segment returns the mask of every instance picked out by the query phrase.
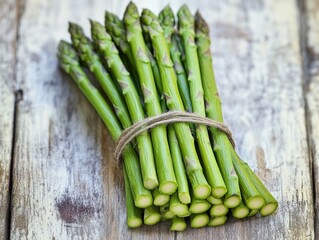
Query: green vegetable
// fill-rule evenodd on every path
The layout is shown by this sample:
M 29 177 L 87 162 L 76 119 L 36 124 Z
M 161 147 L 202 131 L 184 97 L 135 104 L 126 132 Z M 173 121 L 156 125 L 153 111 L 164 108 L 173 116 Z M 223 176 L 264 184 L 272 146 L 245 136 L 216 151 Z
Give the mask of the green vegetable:
M 121 134 L 122 130 L 121 126 L 112 110 L 100 93 L 91 83 L 79 64 L 79 60 L 75 51 L 69 43 L 60 40 L 58 48 L 58 57 L 61 68 L 72 77 L 80 89 L 95 109 L 103 121 L 108 130 L 111 135 L 112 139 L 117 140 Z M 150 191 L 143 186 L 141 172 L 138 157 L 131 145 L 129 145 L 122 154 L 125 170 L 129 179 L 130 187 L 135 204 L 136 207 L 144 208 L 152 205 L 153 199 Z
M 157 61 L 160 71 L 162 82 L 164 95 L 166 99 L 166 104 L 170 110 L 184 110 L 182 101 L 178 91 L 175 72 L 171 61 L 169 52 L 163 33 L 163 31 L 155 15 L 148 10 L 143 10 L 141 19 L 144 25 L 148 27 L 148 31 L 151 37 L 152 43 Z M 193 138 L 189 126 L 184 123 L 176 123 L 174 126 L 181 150 L 182 153 L 187 174 L 195 195 L 198 198 L 204 199 L 209 196 L 211 190 L 204 176 L 196 151 Z
M 162 113 L 159 99 L 149 58 L 146 53 L 146 46 L 143 38 L 141 25 L 140 24 L 138 11 L 136 6 L 131 2 L 127 7 L 124 16 L 124 23 L 126 28 L 127 40 L 134 58 L 138 73 L 144 97 L 144 101 L 148 116 L 154 116 Z M 166 127 L 162 125 L 152 129 L 151 132 L 153 147 L 159 183 L 159 191 L 166 194 L 171 194 L 175 192 L 177 188 L 177 184 L 173 168 L 167 136 Z
M 124 97 L 126 104 L 133 122 L 138 122 L 144 120 L 144 112 L 141 104 L 139 98 L 138 94 L 130 77 L 130 75 L 127 71 L 121 59 L 115 46 L 112 41 L 110 36 L 105 30 L 102 25 L 94 21 L 91 21 L 91 25 L 92 37 L 96 46 L 101 54 L 101 55 L 107 62 L 110 69 L 114 75 L 118 82 L 121 87 L 122 93 Z M 158 180 L 155 167 L 154 159 L 153 150 L 156 146 L 152 145 L 151 139 L 148 133 L 146 131 L 137 137 L 138 149 L 142 173 L 143 178 L 144 186 L 149 189 L 155 189 L 158 185 Z

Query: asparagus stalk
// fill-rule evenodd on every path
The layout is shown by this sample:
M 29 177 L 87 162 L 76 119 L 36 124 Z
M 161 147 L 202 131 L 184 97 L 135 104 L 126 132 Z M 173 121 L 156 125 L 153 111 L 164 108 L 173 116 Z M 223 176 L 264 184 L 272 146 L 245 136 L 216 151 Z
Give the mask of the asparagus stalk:
M 184 170 L 184 166 L 180 148 L 178 142 L 174 128 L 171 124 L 168 127 L 168 136 L 171 154 L 173 161 L 174 170 L 177 181 L 178 187 L 178 196 L 180 201 L 184 204 L 188 204 L 191 202 L 186 174 Z M 159 70 L 157 63 L 152 55 L 151 62 L 155 61 L 153 69 L 154 78 L 157 79 L 156 82 L 157 88 L 160 94 L 164 93 L 163 92 L 163 88 Z M 151 41 L 148 31 L 148 26 L 144 24 L 142 20 L 143 30 L 148 37 L 148 41 Z M 166 104 L 164 99 L 162 99 L 162 111 L 166 113 L 167 109 Z M 152 46 L 152 41 L 147 45 Z
M 212 205 L 218 205 L 223 204 L 223 200 L 222 199 L 218 199 L 211 195 L 212 196 L 210 196 L 205 200 L 209 201 Z
M 187 178 L 185 171 L 181 152 L 177 138 L 174 130 L 174 126 L 169 124 L 168 129 L 169 142 L 170 146 L 171 154 L 173 161 L 174 170 L 178 185 L 178 196 L 180 201 L 184 204 L 188 204 L 192 201 L 191 200 Z
M 209 217 L 207 213 L 203 213 L 199 214 L 192 214 L 190 217 L 190 224 L 192 228 L 200 228 L 206 226 L 209 222 Z
M 169 203 L 165 204 L 166 205 L 160 207 L 161 219 L 164 220 L 172 219 L 176 217 L 176 215 L 171 211 L 170 210 L 170 203 Z
M 209 226 L 219 226 L 224 225 L 227 219 L 227 217 L 225 216 L 222 216 L 218 217 L 212 217 L 209 222 L 208 225 Z
M 170 211 L 172 212 L 176 215 L 180 217 L 186 217 L 184 216 L 189 215 L 188 206 L 185 204 L 181 203 L 178 197 L 178 195 L 176 191 L 172 196 L 171 194 L 170 203 Z
M 143 38 L 142 31 L 139 19 L 139 15 L 136 7 L 131 1 L 126 10 L 124 16 L 124 21 L 127 32 L 127 39 L 135 61 L 144 97 L 144 101 L 148 116 L 154 116 L 162 113 L 153 75 L 153 73 L 149 59 L 146 53 L 146 46 Z M 162 193 L 171 194 L 175 192 L 177 188 L 177 185 L 168 143 L 166 127 L 162 125 L 152 129 L 151 132 L 152 140 L 154 148 L 155 160 L 158 171 L 159 182 L 160 182 L 159 188 Z
M 123 62 L 127 64 L 126 67 L 129 68 L 132 75 L 132 79 L 137 91 L 141 97 L 142 93 L 141 88 L 139 81 L 139 78 L 137 72 L 134 59 L 131 51 L 126 39 L 126 35 L 124 26 L 123 22 L 119 19 L 119 17 L 114 14 L 110 12 L 106 11 L 105 14 L 105 27 L 107 31 L 110 35 L 115 45 L 116 45 L 120 52 L 122 56 L 123 60 Z
M 278 202 L 276 200 L 273 196 L 261 181 L 258 177 L 252 170 L 248 165 L 248 164 L 239 158 L 236 158 L 236 160 L 240 162 L 241 165 L 245 168 L 247 172 L 250 176 L 254 185 L 259 191 L 265 200 L 265 204 L 260 210 L 260 215 L 263 216 L 267 216 L 275 212 L 278 206 Z
M 199 59 L 200 70 L 203 86 L 206 109 L 206 113 L 209 118 L 222 122 L 223 120 L 220 97 L 219 97 L 212 66 L 212 58 L 210 50 L 210 45 L 209 30 L 207 24 L 198 12 L 196 14 L 196 39 L 198 59 Z M 226 134 L 215 128 L 211 128 L 211 135 L 214 140 L 214 151 L 228 190 L 224 204 L 231 208 L 237 206 L 241 201 L 238 177 L 234 168 L 232 161 L 232 146 L 227 137 Z
M 227 214 L 229 210 L 225 205 L 221 204 L 217 205 L 213 205 L 210 210 L 210 216 L 214 217 L 218 217 L 223 216 Z
M 158 189 L 154 189 L 152 193 L 153 193 L 153 197 L 154 201 L 153 204 L 156 206 L 163 206 L 169 202 L 170 198 L 170 196 L 165 194 L 160 193 L 159 189 L 157 188 Z
M 184 218 L 178 217 L 171 219 L 171 223 L 170 230 L 173 231 L 184 231 L 187 227 L 187 225 Z
M 154 225 L 160 221 L 161 219 L 161 217 L 159 207 L 152 205 L 146 208 L 145 207 L 144 214 L 144 223 L 147 225 Z
M 142 225 L 142 211 L 141 209 L 136 207 L 134 203 L 134 201 L 130 187 L 128 177 L 124 167 L 123 169 L 124 179 L 125 190 L 126 208 L 126 219 L 127 225 L 131 228 L 136 228 Z
M 122 130 L 118 121 L 112 110 L 99 92 L 91 83 L 79 64 L 79 60 L 75 51 L 70 44 L 64 41 L 60 41 L 58 48 L 58 58 L 62 69 L 72 77 L 80 89 L 95 109 L 110 132 L 112 139 L 117 140 L 121 134 Z M 143 186 L 141 172 L 139 164 L 139 160 L 133 148 L 129 144 L 123 153 L 124 166 L 127 174 L 135 205 L 140 208 L 144 208 L 152 205 L 153 199 L 150 191 Z
M 78 25 L 73 23 L 69 23 L 69 30 L 74 48 L 76 49 L 81 59 L 90 70 L 95 76 L 110 100 L 116 112 L 119 119 L 122 124 L 123 128 L 128 128 L 131 124 L 131 120 L 126 106 L 120 91 L 113 81 L 108 73 L 103 66 L 98 55 L 94 52 L 93 47 L 89 39 L 85 35 L 83 29 Z
M 142 21 L 145 26 L 148 26 L 148 31 L 151 37 L 153 47 L 155 51 L 155 55 L 160 71 L 163 87 L 163 91 L 167 105 L 170 110 L 179 110 L 183 111 L 184 109 L 182 101 L 178 91 L 176 78 L 170 57 L 169 51 L 163 35 L 163 31 L 158 22 L 155 15 L 148 10 L 144 10 L 142 14 Z M 181 150 L 183 156 L 185 168 L 195 196 L 201 199 L 205 199 L 211 193 L 211 189 L 206 180 L 204 175 L 197 155 L 193 137 L 192 136 L 189 126 L 185 123 L 176 123 L 174 126 Z
M 118 51 L 113 43 L 109 34 L 107 34 L 103 26 L 96 22 L 91 20 L 91 27 L 92 37 L 97 48 L 108 64 L 109 67 L 121 87 L 122 93 L 123 95 L 130 114 L 126 113 L 126 116 L 131 116 L 133 122 L 143 121 L 144 117 L 144 112 L 137 93 L 129 74 L 126 69 L 118 54 Z M 153 148 L 151 140 L 149 135 L 146 131 L 137 137 L 138 149 L 143 179 L 145 187 L 149 189 L 155 189 L 158 185 L 158 181 L 154 161 Z M 107 87 L 110 85 L 106 85 L 106 89 Z
M 198 11 L 196 14 L 196 36 L 198 49 L 198 53 L 200 64 L 206 104 L 206 112 L 209 117 L 215 120 L 223 122 L 221 104 L 215 79 L 212 64 L 212 58 L 210 50 L 209 51 L 210 46 L 209 29 L 207 24 Z M 214 137 L 215 142 L 220 141 L 219 146 L 223 149 L 217 157 L 222 155 L 223 152 L 228 154 L 230 150 L 232 157 L 232 161 L 244 163 L 245 168 L 247 173 L 250 177 L 253 183 L 261 195 L 265 200 L 265 204 L 260 211 L 262 216 L 268 215 L 272 213 L 276 210 L 278 206 L 278 202 L 276 200 L 264 185 L 245 162 L 241 160 L 235 150 L 231 145 L 227 137 L 222 133 L 215 129 L 216 133 L 212 128 L 212 134 Z M 246 176 L 240 176 L 240 179 L 246 179 Z
M 179 49 L 177 40 L 178 36 L 175 32 L 174 28 L 175 24 L 175 19 L 174 14 L 169 5 L 160 12 L 159 17 L 159 21 L 163 29 L 166 42 L 170 51 L 170 55 L 173 62 L 174 67 L 177 79 L 178 88 L 186 111 L 192 112 L 192 106 L 187 79 L 186 72 L 185 72 L 181 58 L 181 53 Z
M 194 26 L 194 19 L 186 5 L 183 5 L 178 12 L 179 26 L 179 33 L 182 39 L 183 46 L 186 54 L 186 60 L 188 71 L 188 78 L 191 100 L 192 102 L 193 112 L 204 117 L 206 117 L 205 108 L 199 63 L 196 48 Z M 206 175 L 208 182 L 212 188 L 212 195 L 218 198 L 223 197 L 228 189 L 228 192 L 237 187 L 236 192 L 234 192 L 240 196 L 238 181 L 227 185 L 227 190 L 226 187 L 223 178 L 229 183 L 227 176 L 231 174 L 232 165 L 231 158 L 227 166 L 225 159 L 224 161 L 219 161 L 219 167 L 218 167 L 211 145 L 209 138 L 207 127 L 203 125 L 196 126 L 196 137 Z M 223 177 L 220 173 L 220 168 L 223 173 Z
M 235 218 L 244 218 L 248 216 L 250 211 L 248 207 L 243 203 L 240 204 L 240 205 L 235 208 L 231 209 L 232 215 Z
M 262 197 L 257 189 L 254 184 L 250 176 L 240 162 L 240 160 L 237 154 L 232 156 L 234 157 L 233 163 L 235 167 L 236 171 L 240 177 L 239 176 L 239 181 L 243 198 L 246 206 L 251 209 L 256 210 L 260 209 L 263 205 L 264 207 L 265 201 L 263 197 Z
M 190 205 L 189 210 L 192 213 L 197 214 L 205 212 L 211 207 L 211 205 L 207 200 L 201 199 L 197 199 L 193 197 Z
M 162 85 L 160 74 L 159 68 L 157 63 L 152 53 L 148 47 L 146 47 L 146 51 L 147 55 L 149 58 L 153 74 L 156 86 L 158 91 L 160 95 L 162 95 L 163 90 Z M 161 97 L 161 99 L 163 99 L 162 96 Z

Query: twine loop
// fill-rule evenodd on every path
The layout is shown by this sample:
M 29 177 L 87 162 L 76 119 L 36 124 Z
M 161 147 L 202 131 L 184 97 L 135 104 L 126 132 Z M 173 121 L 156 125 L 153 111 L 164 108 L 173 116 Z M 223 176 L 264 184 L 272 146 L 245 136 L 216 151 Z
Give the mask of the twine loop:
M 200 116 L 194 113 L 178 111 L 169 111 L 162 114 L 146 118 L 144 120 L 140 121 L 125 129 L 117 140 L 114 155 L 115 159 L 119 160 L 126 146 L 136 137 L 142 133 L 150 129 L 160 125 L 175 123 L 192 123 L 204 125 L 217 128 L 219 130 L 225 133 L 233 146 L 235 145 L 231 132 L 226 124 L 209 118 Z

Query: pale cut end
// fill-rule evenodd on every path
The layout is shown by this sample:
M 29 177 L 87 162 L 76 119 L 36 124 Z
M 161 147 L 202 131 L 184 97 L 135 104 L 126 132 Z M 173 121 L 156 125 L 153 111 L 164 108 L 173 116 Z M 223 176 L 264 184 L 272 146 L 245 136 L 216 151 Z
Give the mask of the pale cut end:
M 278 203 L 276 202 L 272 202 L 274 203 L 269 203 L 264 206 L 260 209 L 260 215 L 263 216 L 267 216 L 271 214 L 276 211 L 277 207 L 278 207 Z
M 226 194 L 227 190 L 225 187 L 216 187 L 212 188 L 212 193 L 213 197 L 217 198 L 217 199 L 221 198 Z
M 192 213 L 197 214 L 202 213 L 206 211 L 210 208 L 210 203 L 206 202 L 200 202 L 202 203 L 197 203 L 192 205 L 189 210 Z
M 215 217 L 210 220 L 208 224 L 208 226 L 219 226 L 224 225 L 227 219 L 227 217 L 225 216 L 221 216 L 219 217 Z
M 224 205 L 229 208 L 234 208 L 238 206 L 240 206 L 238 205 L 242 202 L 241 201 L 240 197 L 235 195 L 236 196 L 231 196 L 224 201 Z
M 188 210 L 185 214 L 177 216 L 180 217 L 185 218 L 190 216 L 192 213 L 189 211 Z
M 144 224 L 149 225 L 154 225 L 160 221 L 161 219 L 161 215 L 157 213 L 154 213 L 144 219 Z
M 154 200 L 154 205 L 157 206 L 163 206 L 167 203 L 169 202 L 170 198 L 170 196 L 168 195 L 163 195 L 165 194 L 157 196 Z
M 132 228 L 136 228 L 141 226 L 142 224 L 142 220 L 139 218 L 130 218 L 132 219 L 128 219 L 127 222 L 128 227 Z
M 198 214 L 200 215 L 195 215 L 191 220 L 191 227 L 194 228 L 200 228 L 206 226 L 209 222 L 209 218 L 207 214 Z
M 173 223 L 170 228 L 171 231 L 183 231 L 187 228 L 187 224 L 184 222 L 180 222 L 176 223 Z
M 211 189 L 209 185 L 198 185 L 200 186 L 196 186 L 193 191 L 194 191 L 194 196 L 198 199 L 205 199 L 210 195 L 211 191 Z
M 249 213 L 249 209 L 245 206 L 241 207 L 240 207 L 233 209 L 232 210 L 232 214 L 234 218 L 239 218 L 239 219 L 247 217 Z
M 164 194 L 170 195 L 174 193 L 177 189 L 177 183 L 175 182 L 168 181 L 161 183 L 159 186 L 159 191 Z
M 181 203 L 185 204 L 189 204 L 191 202 L 191 198 L 189 193 L 187 192 L 183 192 L 178 194 L 179 199 L 181 202 Z
M 147 179 L 144 179 L 143 183 L 145 188 L 151 190 L 152 190 L 158 187 L 158 181 L 155 179 L 149 178 L 145 178 Z
M 135 199 L 134 203 L 135 202 L 136 207 L 141 208 L 145 208 L 150 206 L 154 203 L 153 202 L 152 196 L 139 196 Z
M 164 220 L 172 219 L 177 216 L 173 213 L 174 212 L 168 211 L 164 213 L 162 217 L 163 221 Z
M 253 210 L 257 210 L 263 207 L 265 203 L 265 201 L 263 197 L 261 196 L 255 196 L 253 197 L 252 197 L 248 200 L 247 200 L 246 204 L 248 208 Z
M 212 204 L 214 205 L 218 205 L 223 204 L 223 200 L 221 199 L 216 198 L 213 196 L 209 196 L 206 200 Z
M 171 206 L 170 211 L 177 215 L 177 216 L 181 216 L 188 212 L 188 208 L 187 205 L 181 204 L 177 204 L 173 206 Z
M 218 205 L 212 206 L 212 207 L 210 211 L 210 215 L 216 217 L 218 217 L 226 215 L 229 209 L 225 206 L 221 204 L 222 205 Z

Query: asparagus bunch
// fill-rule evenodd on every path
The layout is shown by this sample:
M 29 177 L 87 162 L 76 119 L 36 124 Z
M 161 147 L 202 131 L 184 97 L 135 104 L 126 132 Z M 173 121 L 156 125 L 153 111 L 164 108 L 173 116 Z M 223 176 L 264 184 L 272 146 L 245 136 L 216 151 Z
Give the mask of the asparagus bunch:
M 105 26 L 91 19 L 91 41 L 85 34 L 82 27 L 70 22 L 69 29 L 73 45 L 61 40 L 58 47 L 58 57 L 61 68 L 70 75 L 104 122 L 115 142 L 120 137 L 122 130 L 149 117 L 159 115 L 166 111 L 175 110 L 193 112 L 200 116 L 223 122 L 222 111 L 213 69 L 208 25 L 198 11 L 194 17 L 185 4 L 178 12 L 178 27 L 175 26 L 175 15 L 169 6 L 165 7 L 158 16 L 145 8 L 140 15 L 136 6 L 131 1 L 124 14 L 124 21 L 109 11 L 105 15 Z M 187 226 L 185 218 L 190 218 L 190 226 L 194 228 L 223 225 L 229 217 L 242 218 L 257 215 L 266 216 L 274 212 L 278 206 L 277 202 L 250 167 L 238 155 L 225 133 L 213 127 L 208 130 L 207 126 L 185 123 L 175 123 L 168 126 L 162 125 L 140 135 L 127 146 L 122 154 L 127 216 L 127 225 L 133 229 L 143 224 L 152 225 L 165 220 L 171 221 L 170 230 L 175 231 L 184 231 Z M 104 91 L 106 98 L 102 95 L 85 72 L 87 67 Z

